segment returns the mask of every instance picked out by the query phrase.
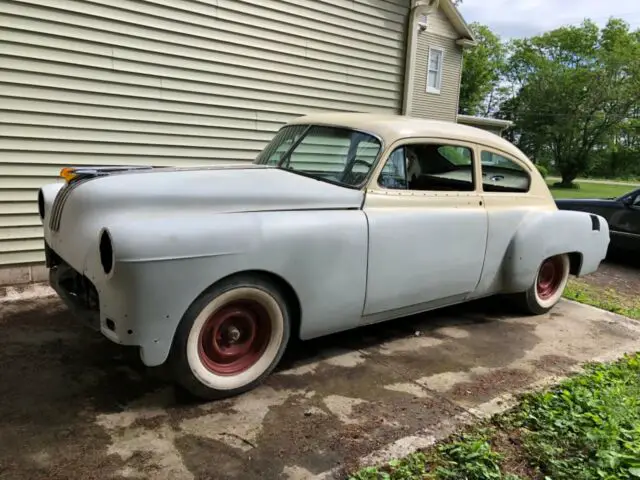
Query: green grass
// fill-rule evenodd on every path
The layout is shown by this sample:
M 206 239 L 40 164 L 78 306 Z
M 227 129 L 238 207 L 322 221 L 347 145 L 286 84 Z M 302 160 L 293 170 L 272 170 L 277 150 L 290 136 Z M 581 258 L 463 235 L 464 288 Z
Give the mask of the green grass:
M 574 189 L 558 188 L 553 187 L 553 181 L 547 181 L 552 194 L 556 199 L 567 198 L 607 198 L 618 197 L 633 190 L 634 186 L 597 183 L 580 183 L 575 185 L 579 188 Z
M 383 466 L 365 468 L 347 477 L 352 480 L 514 480 L 521 479 L 586 480 L 596 479 L 611 480 L 640 478 L 640 355 L 634 354 L 613 363 L 587 365 L 583 374 L 572 377 L 554 388 L 544 392 L 525 395 L 514 409 L 454 436 L 425 451 L 421 451 Z
M 640 295 L 633 295 L 629 296 L 623 295 L 610 288 L 606 289 L 590 285 L 586 281 L 577 279 L 570 279 L 564 292 L 563 297 L 596 307 L 634 319 L 640 320 Z

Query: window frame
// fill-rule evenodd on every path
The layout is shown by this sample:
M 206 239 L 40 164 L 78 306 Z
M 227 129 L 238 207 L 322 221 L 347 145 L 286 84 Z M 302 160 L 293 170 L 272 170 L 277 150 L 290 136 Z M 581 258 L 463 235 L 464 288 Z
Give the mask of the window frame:
M 445 50 L 440 47 L 429 47 L 429 52 L 427 60 L 426 83 L 426 92 L 434 94 L 441 94 L 444 65 Z M 440 52 L 440 59 L 439 68 L 436 73 L 436 82 L 437 86 L 433 87 L 429 85 L 429 75 L 431 71 L 431 61 L 433 52 Z
M 478 145 L 473 142 L 449 138 L 423 137 L 400 140 L 392 144 L 388 147 L 380 158 L 377 166 L 370 179 L 367 190 L 373 192 L 377 191 L 387 195 L 410 196 L 439 197 L 452 197 L 475 196 L 480 195 L 482 183 L 480 173 L 480 166 L 477 160 L 479 150 Z M 454 191 L 434 190 L 392 189 L 387 188 L 380 184 L 380 179 L 384 168 L 394 152 L 400 148 L 416 144 L 419 145 L 427 145 L 436 144 L 440 146 L 447 146 L 468 148 L 471 152 L 471 167 L 473 190 L 459 190 Z
M 479 173 L 479 189 L 484 195 L 493 194 L 500 196 L 512 195 L 529 195 L 533 186 L 533 177 L 531 173 L 531 169 L 523 162 L 506 152 L 483 144 L 477 144 L 477 153 L 480 160 L 478 163 Z M 485 191 L 484 187 L 483 176 L 482 152 L 486 152 L 500 156 L 508 160 L 521 167 L 523 171 L 528 177 L 529 180 L 528 185 L 528 189 L 525 191 Z

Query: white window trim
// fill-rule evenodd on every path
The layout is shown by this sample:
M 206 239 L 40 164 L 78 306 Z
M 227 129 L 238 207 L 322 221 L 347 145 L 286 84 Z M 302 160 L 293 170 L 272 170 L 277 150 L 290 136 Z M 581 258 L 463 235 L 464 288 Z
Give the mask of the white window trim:
M 426 83 L 426 93 L 440 94 L 441 92 L 444 63 L 445 50 L 441 48 L 430 47 L 427 62 L 427 69 L 426 76 L 427 74 Z M 437 83 L 438 87 L 436 88 L 429 86 L 429 71 L 431 63 L 432 51 L 436 51 L 441 53 L 441 59 L 437 76 Z

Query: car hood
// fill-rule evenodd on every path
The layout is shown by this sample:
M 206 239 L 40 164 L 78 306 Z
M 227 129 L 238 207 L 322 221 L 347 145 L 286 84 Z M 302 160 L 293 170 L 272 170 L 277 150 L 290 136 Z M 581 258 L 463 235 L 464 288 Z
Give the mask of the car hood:
M 49 200 L 45 201 L 45 237 L 50 246 L 76 269 L 82 271 L 87 253 L 95 248 L 101 229 L 134 223 L 139 226 L 145 222 L 161 220 L 168 225 L 178 225 L 182 222 L 206 223 L 209 215 L 221 214 L 291 210 L 356 209 L 362 206 L 364 192 L 313 179 L 289 171 L 271 167 L 248 165 L 224 167 L 179 169 L 163 168 L 112 174 L 87 180 L 78 180 L 61 190 L 59 184 L 45 187 Z
M 234 212 L 315 209 L 338 209 L 359 208 L 362 204 L 364 193 L 360 190 L 347 188 L 310 178 L 290 171 L 264 166 L 247 165 L 242 167 L 217 167 L 178 169 L 156 169 L 147 171 L 119 173 L 93 179 L 79 185 L 69 197 L 68 202 L 89 204 L 97 210 L 124 211 L 142 210 L 145 214 L 169 212 L 178 210 L 182 212 L 203 211 L 214 213 L 229 213 Z

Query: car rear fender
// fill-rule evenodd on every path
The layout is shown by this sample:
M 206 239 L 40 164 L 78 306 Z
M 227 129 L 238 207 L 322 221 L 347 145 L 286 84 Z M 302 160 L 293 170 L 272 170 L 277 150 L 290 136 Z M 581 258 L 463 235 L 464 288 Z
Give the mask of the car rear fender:
M 522 292 L 532 285 L 540 265 L 544 259 L 560 254 L 579 254 L 581 261 L 576 264 L 574 273 L 579 276 L 594 272 L 605 257 L 609 242 L 609 228 L 605 219 L 597 215 L 573 211 L 542 211 L 530 213 L 519 226 L 507 250 L 504 266 L 505 292 Z

